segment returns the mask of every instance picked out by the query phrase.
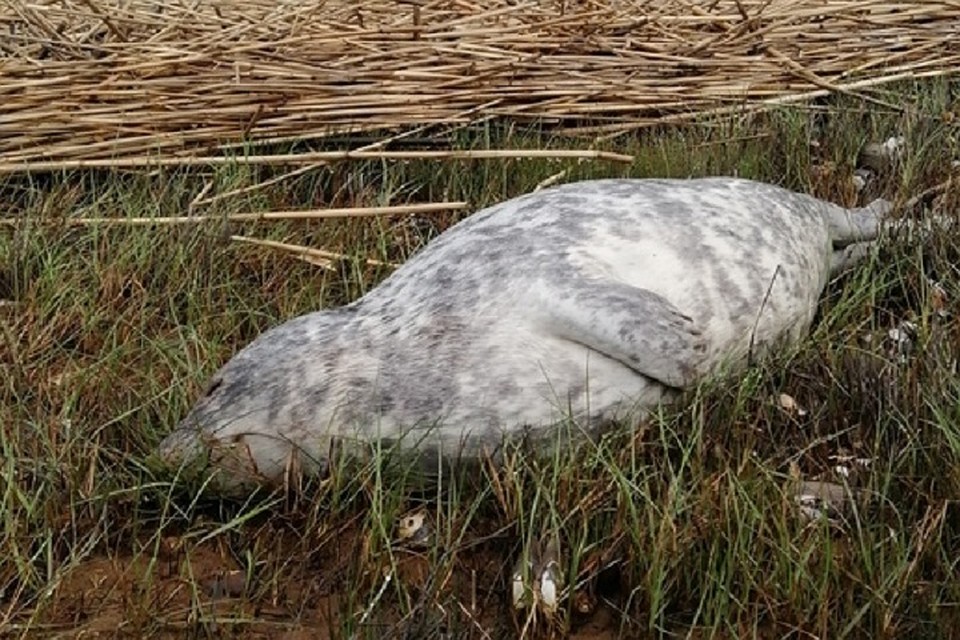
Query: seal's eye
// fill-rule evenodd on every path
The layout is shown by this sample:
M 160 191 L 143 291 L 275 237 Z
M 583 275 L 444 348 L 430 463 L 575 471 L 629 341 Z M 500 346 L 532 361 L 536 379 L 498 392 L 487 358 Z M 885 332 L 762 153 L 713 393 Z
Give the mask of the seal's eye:
M 219 377 L 212 380 L 202 396 L 207 397 L 214 393 L 217 389 L 221 387 L 224 379 Z

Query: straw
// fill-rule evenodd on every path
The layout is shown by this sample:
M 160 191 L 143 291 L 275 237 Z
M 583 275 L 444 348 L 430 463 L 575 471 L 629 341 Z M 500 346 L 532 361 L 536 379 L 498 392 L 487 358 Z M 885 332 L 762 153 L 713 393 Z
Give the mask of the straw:
M 904 79 L 945 76 L 960 68 L 960 3 L 853 0 L 636 0 L 455 2 L 447 0 L 401 3 L 384 0 L 305 0 L 293 3 L 264 0 L 9 0 L 0 6 L 0 164 L 5 172 L 113 167 L 175 166 L 244 161 L 224 155 L 227 148 L 364 133 L 387 136 L 437 123 L 460 125 L 491 117 L 535 123 L 570 136 L 610 134 L 663 123 L 686 122 L 705 115 L 769 108 L 844 91 L 891 109 L 879 88 Z M 246 163 L 273 163 L 278 156 L 250 155 Z M 338 161 L 365 157 L 345 154 Z
M 499 149 L 495 150 L 396 151 L 354 151 L 310 152 L 294 154 L 224 157 L 162 157 L 150 155 L 108 159 L 84 159 L 4 163 L 0 163 L 0 174 L 30 171 L 54 171 L 84 169 L 119 169 L 226 165 L 237 164 L 282 165 L 314 165 L 333 161 L 374 159 L 385 160 L 405 160 L 424 159 L 443 160 L 468 159 L 565 158 L 598 159 L 631 164 L 633 156 L 594 150 L 575 150 Z
M 230 239 L 237 242 L 275 249 L 291 253 L 294 257 L 303 260 L 327 270 L 334 270 L 335 261 L 350 259 L 347 255 L 327 250 L 314 248 L 301 245 L 237 235 L 231 235 Z M 374 259 L 364 259 L 364 263 L 369 266 L 381 266 L 396 268 L 401 265 L 381 261 Z
M 338 208 L 307 210 L 273 211 L 216 215 L 161 216 L 153 217 L 104 217 L 50 218 L 45 220 L 75 226 L 108 225 L 128 225 L 133 226 L 195 224 L 214 221 L 225 222 L 247 222 L 289 220 L 322 219 L 436 213 L 464 209 L 468 206 L 466 202 L 457 201 L 387 206 Z M 0 225 L 8 226 L 21 224 L 25 220 L 15 217 L 0 218 Z

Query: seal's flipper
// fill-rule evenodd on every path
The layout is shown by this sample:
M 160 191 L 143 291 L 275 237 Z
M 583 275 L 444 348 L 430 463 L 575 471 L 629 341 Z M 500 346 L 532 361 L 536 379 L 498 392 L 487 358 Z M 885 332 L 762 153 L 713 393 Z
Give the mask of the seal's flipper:
M 707 342 L 695 321 L 657 293 L 608 280 L 587 280 L 583 286 L 574 288 L 561 299 L 553 299 L 540 305 L 552 329 L 561 338 L 580 344 L 622 363 L 637 372 L 670 387 L 683 388 L 695 382 L 702 374 L 701 366 L 707 356 Z
M 852 209 L 846 209 L 839 207 L 832 207 L 827 216 L 830 235 L 834 248 L 838 249 L 851 244 L 876 240 L 879 235 L 883 222 L 892 209 L 892 205 L 889 201 L 878 199 L 864 207 Z
M 869 257 L 873 252 L 876 243 L 872 241 L 852 243 L 833 251 L 830 266 L 830 276 L 835 277 L 859 264 Z

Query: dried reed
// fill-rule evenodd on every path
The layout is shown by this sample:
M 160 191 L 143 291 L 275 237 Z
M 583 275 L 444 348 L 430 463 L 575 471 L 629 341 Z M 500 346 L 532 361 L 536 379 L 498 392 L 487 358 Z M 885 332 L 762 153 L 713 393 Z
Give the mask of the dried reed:
M 75 226 L 108 225 L 148 226 L 159 225 L 195 224 L 213 221 L 234 222 L 244 222 L 342 218 L 434 213 L 464 209 L 468 206 L 466 202 L 454 201 L 387 206 L 336 208 L 309 210 L 274 211 L 212 215 L 161 216 L 153 217 L 123 217 L 115 216 L 101 217 L 51 218 L 43 220 Z M 0 226 L 9 226 L 21 224 L 25 221 L 17 217 L 0 218 Z
M 960 65 L 960 3 L 935 1 L 807 0 L 474 0 L 305 0 L 295 3 L 260 0 L 8 0 L 0 8 L 0 162 L 6 171 L 76 167 L 81 162 L 143 164 L 145 158 L 162 154 L 165 162 L 203 163 L 233 147 L 365 131 L 399 130 L 441 122 L 454 125 L 492 116 L 541 121 L 569 134 L 611 133 L 665 121 L 684 121 L 702 113 L 783 104 L 838 91 L 877 99 L 876 88 L 894 80 L 950 74 Z

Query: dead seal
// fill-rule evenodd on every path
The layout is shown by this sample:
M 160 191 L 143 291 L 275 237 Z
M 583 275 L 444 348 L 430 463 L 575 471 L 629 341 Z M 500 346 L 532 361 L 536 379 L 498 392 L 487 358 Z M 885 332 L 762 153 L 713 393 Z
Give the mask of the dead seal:
M 530 429 L 546 429 L 567 416 L 592 426 L 632 411 L 649 409 L 721 370 L 746 366 L 749 356 L 798 342 L 807 334 L 822 292 L 831 276 L 866 255 L 891 205 L 880 199 L 861 209 L 847 209 L 772 185 L 734 178 L 699 179 L 614 179 L 577 182 L 531 193 L 482 210 L 446 231 L 369 293 L 345 307 L 302 315 L 265 332 L 221 368 L 191 411 L 159 447 L 162 457 L 177 464 L 201 458 L 224 470 L 225 483 L 279 481 L 292 461 L 309 469 L 320 469 L 334 447 L 385 440 L 444 457 L 471 457 L 496 448 L 506 436 Z

